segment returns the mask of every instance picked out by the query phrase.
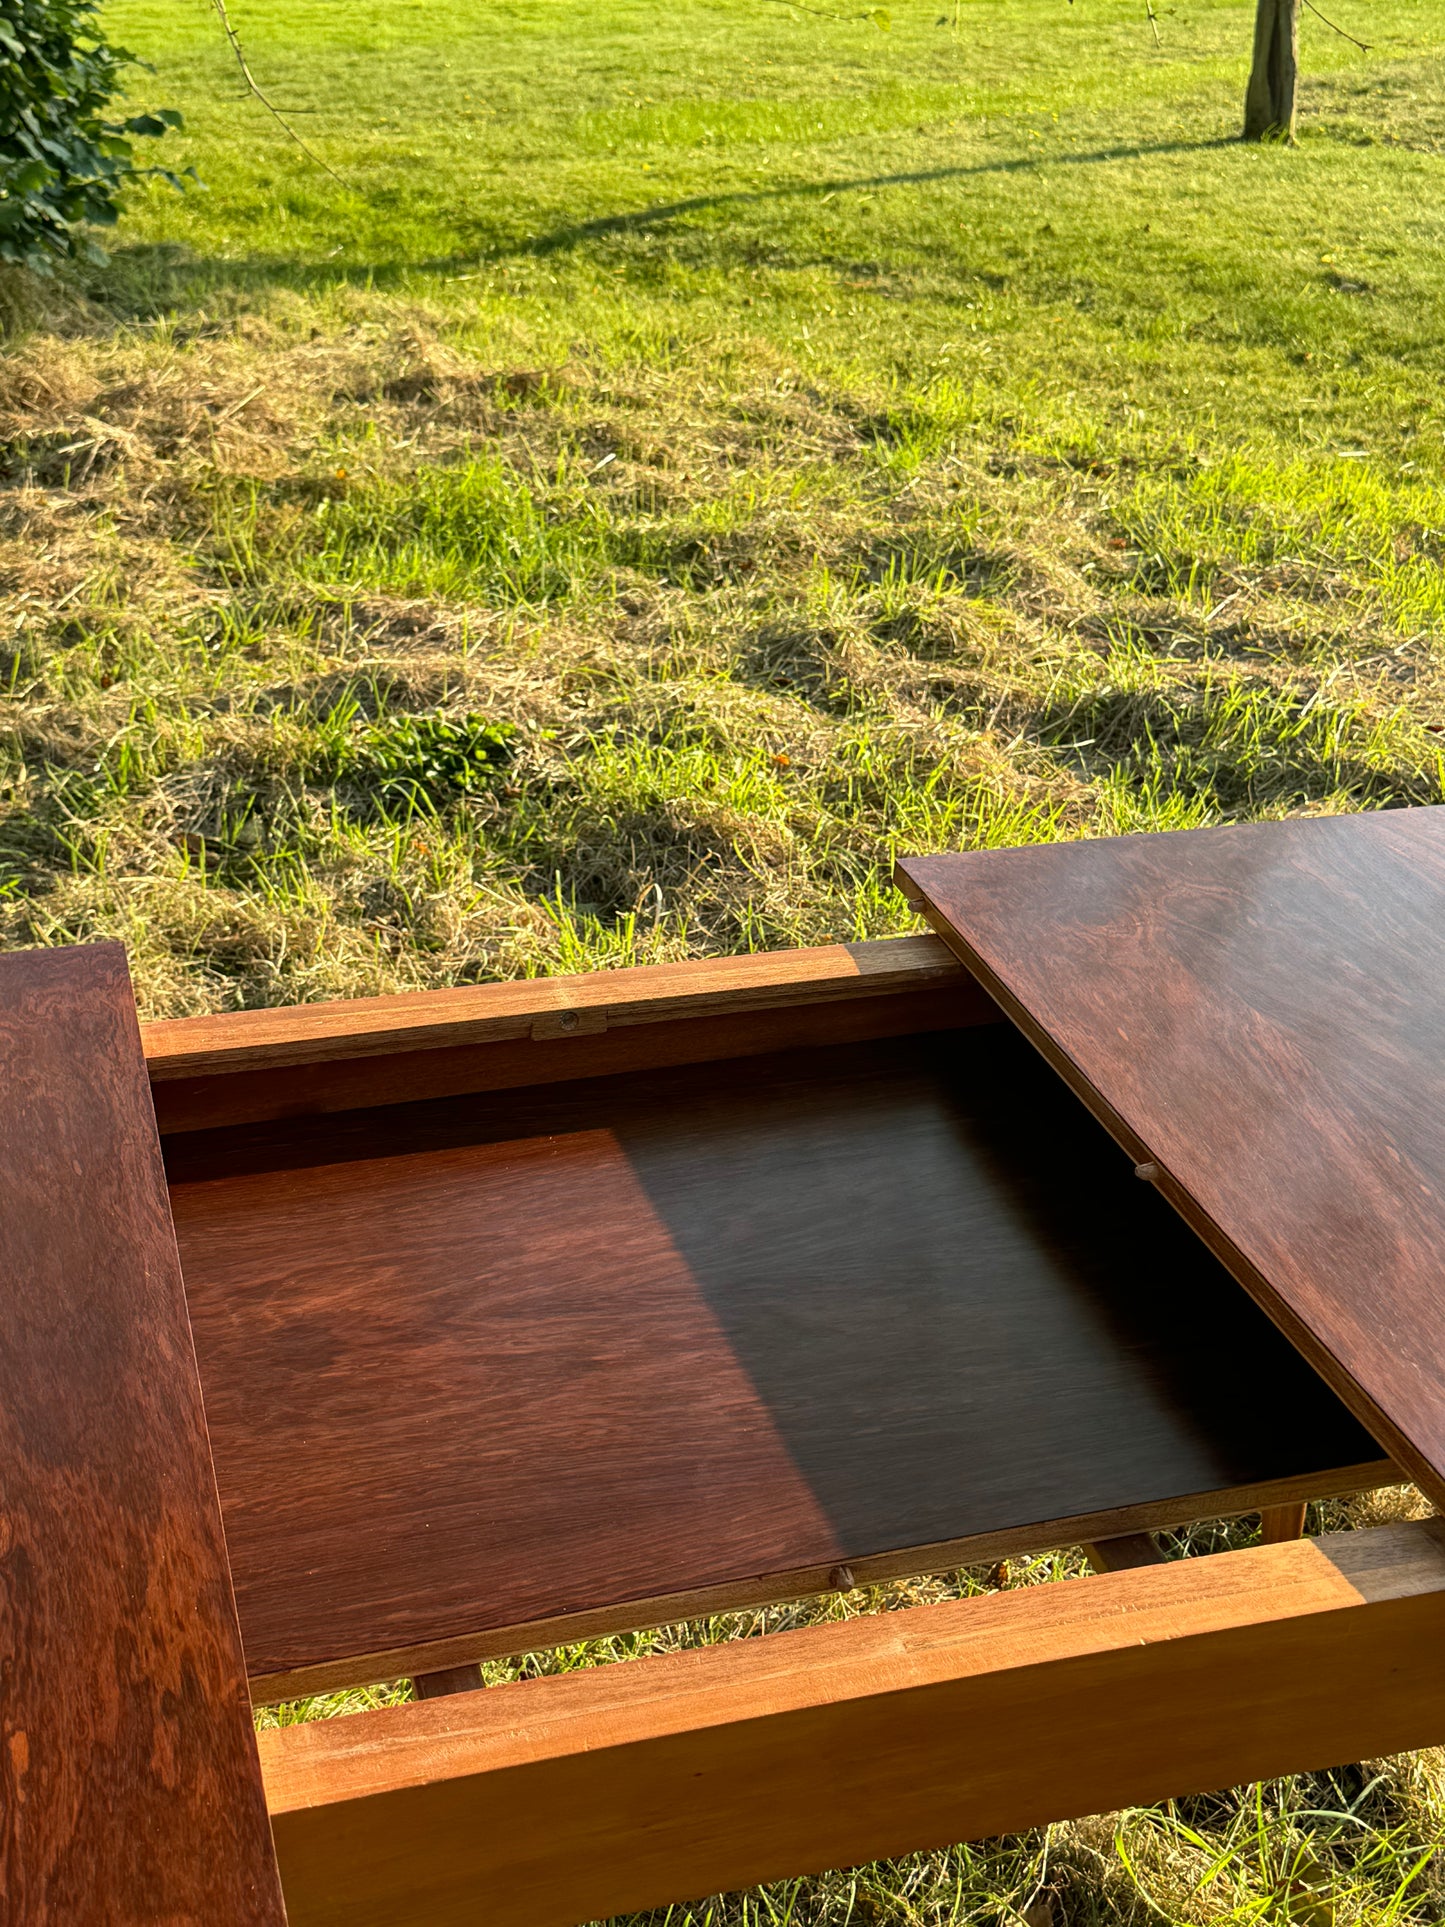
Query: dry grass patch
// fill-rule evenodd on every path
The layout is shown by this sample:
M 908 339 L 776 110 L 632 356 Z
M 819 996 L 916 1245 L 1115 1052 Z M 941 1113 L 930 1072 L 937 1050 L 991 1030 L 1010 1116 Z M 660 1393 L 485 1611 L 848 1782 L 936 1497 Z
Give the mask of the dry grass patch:
M 887 882 L 892 851 L 1192 824 L 1248 814 L 1431 801 L 1441 793 L 1429 638 L 1381 636 L 1382 604 L 1425 538 L 1372 554 L 1383 497 L 1309 489 L 1292 519 L 1310 566 L 1279 561 L 1282 538 L 1252 527 L 1250 555 L 1185 571 L 1179 559 L 1201 471 L 1162 460 L 1031 456 L 947 379 L 894 403 L 780 383 L 768 355 L 718 381 L 704 360 L 668 373 L 498 369 L 416 316 L 316 340 L 250 324 L 180 342 L 169 331 L 30 341 L 5 363 L 0 422 L 9 465 L 0 560 L 7 626 L 3 916 L 11 942 L 118 933 L 132 939 L 145 1009 L 169 1011 L 880 933 L 907 925 Z M 353 779 L 360 740 L 420 715 L 515 731 L 506 766 L 371 788 Z M 1244 483 L 1206 490 L 1210 542 Z

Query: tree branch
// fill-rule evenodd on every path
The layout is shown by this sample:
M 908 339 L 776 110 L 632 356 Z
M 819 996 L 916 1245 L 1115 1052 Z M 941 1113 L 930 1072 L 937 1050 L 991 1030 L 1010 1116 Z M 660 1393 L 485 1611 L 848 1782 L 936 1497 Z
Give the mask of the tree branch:
M 857 20 L 876 20 L 887 11 L 882 7 L 871 7 L 855 13 L 841 13 L 804 4 L 799 0 L 775 0 L 776 4 L 784 5 L 795 11 L 800 11 L 818 17 L 848 23 Z
M 213 0 L 213 5 L 233 52 L 240 72 L 247 89 L 267 110 L 290 139 L 319 167 L 341 186 L 349 189 L 351 185 L 315 152 L 307 144 L 259 86 L 250 69 L 238 34 L 230 18 L 225 0 Z
M 1355 46 L 1363 53 L 1368 53 L 1371 49 L 1370 45 L 1361 41 L 1324 15 L 1318 6 L 1314 4 L 1314 0 L 1304 0 L 1304 4 L 1327 26 Z

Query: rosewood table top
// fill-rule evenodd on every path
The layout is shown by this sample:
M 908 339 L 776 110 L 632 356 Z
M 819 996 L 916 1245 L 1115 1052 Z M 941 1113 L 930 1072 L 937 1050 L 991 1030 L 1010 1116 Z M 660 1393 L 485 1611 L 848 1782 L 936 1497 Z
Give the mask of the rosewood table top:
M 998 1001 L 1396 1458 L 1440 1502 L 1445 1495 L 1445 808 L 1423 808 L 905 860 L 901 883 Z

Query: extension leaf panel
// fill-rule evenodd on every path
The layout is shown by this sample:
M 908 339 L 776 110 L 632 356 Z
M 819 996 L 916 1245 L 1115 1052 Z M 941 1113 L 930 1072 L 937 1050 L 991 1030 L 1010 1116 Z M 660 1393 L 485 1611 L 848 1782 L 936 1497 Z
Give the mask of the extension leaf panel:
M 1445 1493 L 1445 808 L 1424 808 L 907 859 L 899 878 L 950 945 L 1168 1198 L 1389 1450 L 1438 1502 Z
M 267 1697 L 450 1665 L 484 1651 L 520 1651 L 603 1630 L 814 1591 L 842 1564 L 867 1579 L 1343 1490 L 1397 1476 L 1359 1425 L 1162 1201 L 1134 1182 L 1127 1159 L 1011 1026 L 998 1021 L 964 1029 L 236 1127 L 166 1139 L 169 1176 L 252 1682 Z M 1207 1298 L 1215 1310 L 1202 1339 L 1190 1309 Z

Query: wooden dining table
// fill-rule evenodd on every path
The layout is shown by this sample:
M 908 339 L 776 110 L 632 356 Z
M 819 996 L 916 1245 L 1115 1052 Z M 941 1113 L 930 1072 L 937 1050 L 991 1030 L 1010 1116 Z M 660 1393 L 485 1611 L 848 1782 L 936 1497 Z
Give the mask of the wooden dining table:
M 10 1922 L 564 1927 L 724 1888 L 1445 1740 L 1445 1538 L 1436 1520 L 1303 1537 L 1308 1504 L 1402 1481 L 1445 1492 L 1440 1289 L 1445 988 L 1432 939 L 1445 925 L 1445 812 L 1416 810 L 904 859 L 898 876 L 933 935 L 137 1025 L 122 948 L 105 943 L 0 955 L 0 1916 Z M 405 1678 L 410 1703 L 253 1732 L 250 1706 Z M 578 1666 L 586 1641 L 684 1620 L 713 1626 L 650 1658 Z M 1239 1550 L 1166 1558 L 1162 1533 L 1221 1517 L 1260 1522 Z M 1083 1546 L 1090 1576 L 1009 1587 L 1006 1562 Z M 754 1608 L 819 1596 L 835 1605 L 816 1625 L 758 1636 Z M 940 1572 L 962 1597 L 886 1611 L 885 1581 Z M 571 1659 L 483 1690 L 480 1661 L 561 1649 Z

